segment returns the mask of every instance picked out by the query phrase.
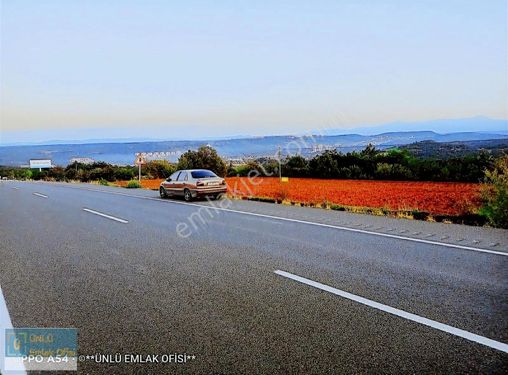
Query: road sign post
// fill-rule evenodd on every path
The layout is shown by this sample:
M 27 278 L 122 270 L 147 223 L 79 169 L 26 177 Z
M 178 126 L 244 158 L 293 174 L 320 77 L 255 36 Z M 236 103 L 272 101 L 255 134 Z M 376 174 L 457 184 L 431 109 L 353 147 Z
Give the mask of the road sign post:
M 144 153 L 136 153 L 135 165 L 139 166 L 138 167 L 138 180 L 141 184 L 141 172 L 142 164 L 145 164 L 146 162 Z

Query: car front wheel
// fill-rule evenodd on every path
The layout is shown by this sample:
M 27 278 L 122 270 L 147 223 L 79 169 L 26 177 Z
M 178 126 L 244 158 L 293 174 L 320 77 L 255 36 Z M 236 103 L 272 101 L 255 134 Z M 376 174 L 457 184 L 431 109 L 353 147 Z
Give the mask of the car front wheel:
M 159 190 L 160 194 L 161 199 L 162 198 L 166 198 L 167 196 L 167 194 L 164 188 L 162 187 L 161 186 Z

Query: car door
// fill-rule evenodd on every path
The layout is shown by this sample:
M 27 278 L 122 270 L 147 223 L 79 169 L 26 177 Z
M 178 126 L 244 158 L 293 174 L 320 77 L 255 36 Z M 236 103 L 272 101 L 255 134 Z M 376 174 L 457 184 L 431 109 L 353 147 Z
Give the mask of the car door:
M 177 182 L 178 177 L 181 172 L 182 171 L 178 171 L 174 173 L 163 183 L 164 188 L 168 194 L 169 194 L 173 195 L 178 193 L 177 187 L 178 181 Z
M 183 192 L 187 183 L 188 178 L 187 173 L 188 172 L 182 171 L 179 175 L 176 182 L 175 186 L 175 190 L 176 194 L 181 195 L 183 196 Z

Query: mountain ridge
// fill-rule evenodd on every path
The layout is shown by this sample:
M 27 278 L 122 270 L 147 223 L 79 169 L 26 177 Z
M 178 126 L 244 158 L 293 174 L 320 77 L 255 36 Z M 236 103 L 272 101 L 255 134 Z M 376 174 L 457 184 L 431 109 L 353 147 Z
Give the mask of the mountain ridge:
M 283 155 L 301 154 L 305 156 L 312 156 L 326 149 L 336 149 L 343 152 L 360 150 L 370 143 L 381 149 L 401 146 L 421 141 L 449 142 L 462 141 L 460 142 L 504 139 L 508 137 L 503 135 L 480 132 L 466 132 L 441 134 L 433 131 L 422 130 L 405 132 L 389 132 L 372 135 L 351 134 L 335 135 L 291 136 L 270 136 L 246 138 L 211 140 L 191 140 L 136 142 L 39 145 L 6 146 L 0 147 L 0 165 L 27 165 L 29 159 L 52 159 L 55 165 L 67 165 L 73 157 L 85 157 L 114 164 L 133 164 L 135 152 L 157 152 L 164 151 L 173 153 L 169 160 L 174 162 L 180 154 L 190 149 L 195 149 L 202 145 L 208 144 L 215 148 L 221 156 L 227 158 L 258 157 L 275 155 L 281 146 Z
M 116 143 L 149 142 L 176 141 L 212 141 L 242 139 L 250 139 L 268 137 L 279 137 L 290 136 L 290 134 L 252 135 L 239 134 L 219 136 L 209 136 L 189 137 L 185 135 L 169 137 L 161 137 L 160 134 L 165 132 L 165 128 L 155 128 L 147 126 L 144 130 L 145 137 L 140 137 L 136 134 L 128 137 L 125 133 L 132 132 L 132 129 L 110 128 L 104 128 L 100 130 L 104 138 L 96 138 L 98 129 L 79 129 L 28 131 L 3 131 L 0 135 L 0 147 L 17 146 L 34 146 L 38 145 Z M 333 128 L 292 133 L 296 136 L 325 135 L 335 136 L 340 135 L 366 135 L 370 136 L 396 132 L 433 131 L 441 134 L 463 132 L 469 132 L 508 135 L 508 119 L 494 119 L 483 116 L 474 116 L 476 117 L 453 119 L 440 119 L 421 121 L 401 121 L 372 125 L 362 125 L 346 128 Z M 28 133 L 32 138 L 47 139 L 42 141 L 8 141 L 11 139 L 27 137 Z M 86 139 L 84 134 L 94 135 Z M 76 136 L 81 132 L 81 137 Z

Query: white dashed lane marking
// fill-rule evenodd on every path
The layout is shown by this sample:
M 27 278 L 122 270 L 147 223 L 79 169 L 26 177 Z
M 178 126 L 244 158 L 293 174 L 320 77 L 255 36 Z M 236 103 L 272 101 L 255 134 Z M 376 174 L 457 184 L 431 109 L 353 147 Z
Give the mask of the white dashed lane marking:
M 365 298 L 315 281 L 280 270 L 276 270 L 275 273 L 279 275 L 287 278 L 328 292 L 353 301 L 373 308 L 414 322 L 428 326 L 433 328 L 465 339 L 503 352 L 508 353 L 508 344 L 494 340 L 442 323 L 411 313 L 371 300 Z
M 129 221 L 119 218 L 103 213 L 93 210 L 87 208 L 83 208 L 83 211 L 89 212 L 89 213 L 97 215 L 111 220 L 126 224 Z

